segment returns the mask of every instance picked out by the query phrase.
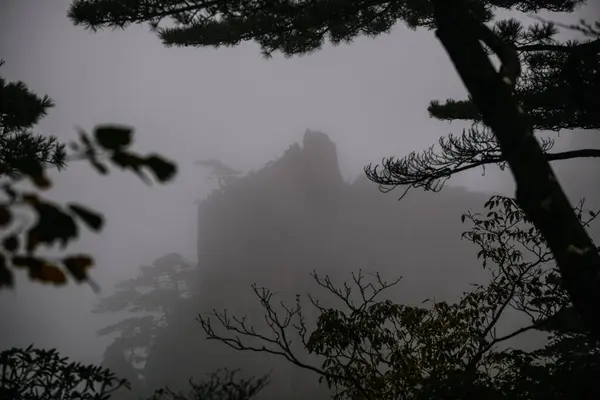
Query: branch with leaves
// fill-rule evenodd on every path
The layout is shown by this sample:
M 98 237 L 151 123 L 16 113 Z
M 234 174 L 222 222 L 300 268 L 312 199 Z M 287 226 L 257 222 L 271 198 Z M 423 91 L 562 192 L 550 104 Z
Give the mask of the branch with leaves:
M 114 374 L 105 368 L 73 362 L 69 362 L 67 358 L 61 357 L 56 350 L 44 350 L 30 346 L 25 349 L 14 348 L 0 352 L 0 398 L 15 400 L 108 400 L 112 394 L 121 388 L 129 388 L 129 384 L 124 380 L 117 379 Z
M 317 313 L 316 321 L 312 321 L 299 295 L 293 307 L 278 300 L 272 291 L 254 285 L 253 290 L 265 313 L 265 326 L 258 327 L 246 318 L 229 315 L 226 310 L 197 316 L 209 340 L 216 340 L 239 351 L 265 352 L 282 357 L 299 367 L 314 372 L 334 389 L 335 398 L 371 398 L 386 399 L 409 398 L 464 398 L 465 393 L 490 398 L 501 395 L 505 398 L 520 398 L 526 393 L 525 382 L 518 383 L 513 377 L 520 372 L 541 366 L 534 381 L 526 383 L 548 397 L 527 397 L 540 399 L 561 398 L 563 389 L 572 394 L 578 390 L 575 385 L 553 391 L 547 388 L 562 368 L 560 360 L 583 360 L 585 347 L 590 354 L 595 354 L 600 348 L 591 338 L 572 308 L 568 293 L 563 289 L 553 255 L 543 238 L 514 199 L 495 195 L 485 205 L 486 212 L 468 212 L 461 217 L 472 226 L 462 237 L 480 247 L 478 256 L 489 273 L 489 283 L 475 286 L 454 303 L 426 299 L 423 306 L 400 305 L 381 298 L 385 291 L 396 286 L 400 281 L 385 282 L 379 275 L 352 274 L 352 282 L 338 286 L 327 276 L 312 275 L 318 286 L 333 296 L 339 305 L 325 304 L 308 295 L 308 306 Z M 528 354 L 505 345 L 528 331 L 549 331 L 550 343 L 541 349 Z M 510 330 L 500 326 L 510 311 L 530 316 L 530 322 Z M 599 213 L 587 210 L 581 202 L 574 211 L 587 227 Z M 593 363 L 588 356 L 586 363 L 576 367 L 579 374 Z
M 14 279 L 11 268 L 24 268 L 31 280 L 60 285 L 67 283 L 67 273 L 78 282 L 89 282 L 95 289 L 95 284 L 89 279 L 88 269 L 94 265 L 91 255 L 75 254 L 55 259 L 36 255 L 36 251 L 43 245 L 50 247 L 58 244 L 64 249 L 69 243 L 78 237 L 80 226 L 83 225 L 96 232 L 100 231 L 104 223 L 102 215 L 77 203 L 68 203 L 64 206 L 45 200 L 37 192 L 17 190 L 15 184 L 26 178 L 39 190 L 49 190 L 51 183 L 42 164 L 35 162 L 30 162 L 15 166 L 19 172 L 19 176 L 4 183 L 0 189 L 5 198 L 0 201 L 0 224 L 2 239 L 0 253 L 0 287 L 12 287 Z M 142 156 L 129 150 L 134 132 L 131 128 L 106 125 L 95 128 L 93 137 L 80 130 L 81 143 L 72 143 L 72 147 L 76 152 L 71 155 L 72 159 L 88 160 L 97 171 L 103 174 L 109 173 L 104 161 L 108 161 L 123 169 L 129 169 L 149 183 L 150 181 L 144 172 L 144 168 L 151 172 L 160 183 L 168 182 L 174 175 L 176 171 L 175 165 L 155 154 Z
M 0 76 L 0 288 L 12 287 L 14 282 L 13 268 L 25 269 L 32 280 L 59 285 L 65 284 L 69 275 L 78 282 L 87 282 L 96 290 L 96 284 L 88 277 L 88 269 L 93 266 L 92 256 L 85 254 L 66 255 L 56 259 L 39 256 L 37 252 L 41 246 L 52 247 L 58 243 L 64 250 L 69 243 L 77 238 L 82 225 L 96 232 L 102 229 L 104 222 L 102 215 L 77 203 L 68 203 L 63 206 L 45 199 L 38 193 L 52 187 L 46 170 L 50 167 L 65 168 L 67 161 L 86 160 L 102 175 L 108 174 L 107 161 L 122 169 L 131 170 L 147 183 L 151 182 L 145 171 L 150 172 L 160 184 L 170 181 L 176 173 L 176 165 L 157 154 L 141 155 L 130 150 L 133 139 L 133 129 L 122 126 L 108 125 L 98 126 L 91 135 L 79 129 L 79 142 L 70 143 L 71 153 L 67 152 L 66 147 L 52 136 L 34 135 L 31 130 L 54 104 L 48 96 L 39 97 L 22 82 L 8 82 Z M 19 190 L 17 185 L 27 180 L 38 190 Z
M 33 133 L 32 129 L 47 113 L 50 108 L 54 107 L 53 101 L 47 96 L 41 97 L 30 91 L 26 84 L 20 81 L 16 82 L 9 82 L 4 77 L 0 77 L 0 177 L 6 177 L 15 178 L 19 176 L 22 168 L 26 168 L 26 164 L 31 163 L 55 167 L 60 170 L 65 167 L 67 155 L 65 145 L 59 142 L 55 136 L 42 135 Z M 0 67 L 4 66 L 4 61 L 0 59 Z
M 364 169 L 368 179 L 379 184 L 381 191 L 388 192 L 400 186 L 405 188 L 402 197 L 412 188 L 421 188 L 425 190 L 440 191 L 447 180 L 455 174 L 476 168 L 481 167 L 484 175 L 487 165 L 497 165 L 502 171 L 507 166 L 495 136 L 489 129 L 475 126 L 459 135 L 451 135 L 439 139 L 439 150 L 432 146 L 427 150 L 419 153 L 413 152 L 403 158 L 399 159 L 392 157 L 383 159 L 381 165 L 374 165 L 370 164 Z M 554 153 L 548 153 L 554 145 L 554 140 L 550 138 L 541 138 L 541 146 L 548 161 L 552 161 L 579 158 L 600 157 L 600 149 L 586 149 Z
M 513 98 L 528 115 L 528 120 L 534 130 L 560 132 L 566 129 L 597 129 L 600 125 L 597 110 L 599 106 L 597 93 L 600 89 L 600 76 L 598 72 L 598 57 L 600 40 L 577 40 L 562 43 L 555 39 L 559 27 L 574 29 L 578 28 L 584 35 L 592 27 L 588 24 L 580 27 L 566 26 L 546 21 L 525 26 L 521 21 L 511 18 L 497 21 L 487 36 L 488 41 L 496 37 L 510 48 L 513 48 L 521 63 L 519 79 L 514 81 Z M 451 135 L 441 138 L 439 148 L 432 147 L 426 151 L 419 153 L 414 152 L 401 158 L 384 158 L 380 165 L 368 165 L 365 169 L 368 178 L 381 186 L 382 191 L 387 192 L 397 187 L 403 187 L 406 194 L 411 188 L 439 191 L 447 180 L 455 174 L 476 168 L 494 165 L 504 169 L 507 161 L 493 132 L 483 123 L 482 114 L 471 97 L 466 100 L 431 101 L 428 110 L 431 117 L 443 121 L 463 120 L 472 122 L 472 127 L 461 136 Z M 581 158 L 599 158 L 600 149 L 580 149 L 556 153 L 550 153 L 554 143 L 552 139 L 541 137 L 544 156 L 548 162 Z M 487 45 L 481 49 L 489 55 L 494 53 Z
M 519 205 L 543 235 L 554 255 L 561 272 L 562 280 L 576 308 L 591 329 L 600 334 L 600 323 L 596 317 L 596 310 L 600 309 L 600 254 L 574 212 L 534 135 L 529 116 L 512 94 L 520 71 L 520 62 L 514 48 L 509 44 L 500 45 L 501 50 L 495 50 L 504 66 L 497 72 L 484 50 L 480 40 L 491 46 L 486 37 L 494 34 L 487 26 L 473 16 L 465 2 L 458 0 L 452 2 L 436 1 L 437 36 L 445 48 L 481 114 L 484 122 L 494 133 L 517 184 L 516 198 Z
M 219 370 L 208 375 L 208 380 L 196 384 L 192 379 L 189 383 L 191 387 L 188 393 L 179 392 L 175 392 L 168 388 L 161 389 L 157 390 L 149 400 L 249 400 L 256 397 L 269 383 L 268 376 L 263 376 L 259 378 L 237 378 L 239 371 Z

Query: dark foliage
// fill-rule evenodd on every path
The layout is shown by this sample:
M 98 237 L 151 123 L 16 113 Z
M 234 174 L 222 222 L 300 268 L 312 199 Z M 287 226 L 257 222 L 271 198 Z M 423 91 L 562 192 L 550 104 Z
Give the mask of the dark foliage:
M 385 291 L 398 284 L 399 280 L 387 282 L 378 275 L 354 274 L 352 282 L 337 286 L 329 276 L 312 275 L 318 285 L 337 298 L 339 306 L 329 307 L 309 295 L 308 309 L 299 295 L 294 305 L 280 302 L 273 291 L 255 286 L 254 291 L 265 312 L 266 326 L 260 329 L 248 323 L 246 318 L 219 311 L 197 317 L 208 336 L 240 351 L 266 352 L 281 356 L 297 366 L 314 372 L 335 389 L 335 398 L 420 399 L 462 399 L 466 398 L 537 399 L 590 398 L 597 393 L 596 376 L 600 359 L 600 344 L 587 330 L 571 307 L 568 293 L 561 287 L 561 279 L 552 254 L 539 232 L 529 221 L 514 199 L 497 196 L 490 199 L 481 213 L 469 212 L 462 217 L 471 227 L 462 237 L 480 247 L 478 256 L 489 273 L 489 283 L 475 286 L 455 303 L 427 300 L 420 306 L 396 304 L 382 297 Z M 545 331 L 550 334 L 546 345 L 528 352 L 510 347 L 511 339 L 532 331 Z M 501 322 L 511 313 L 523 314 L 529 322 L 508 330 Z M 597 212 L 586 210 L 581 202 L 574 211 L 586 227 L 598 216 Z M 320 356 L 321 364 L 309 362 L 292 342 L 300 342 L 305 351 Z M 315 308 L 318 316 L 315 326 L 305 317 Z
M 326 39 L 335 44 L 349 42 L 359 35 L 376 36 L 387 32 L 399 21 L 403 21 L 412 28 L 421 27 L 434 28 L 432 3 L 425 1 L 390 0 L 363 0 L 301 1 L 287 0 L 274 2 L 261 0 L 214 1 L 198 0 L 187 1 L 181 0 L 172 1 L 154 0 L 142 1 L 96 0 L 74 0 L 69 11 L 69 17 L 75 24 L 94 29 L 110 27 L 125 27 L 130 24 L 149 22 L 156 30 L 165 45 L 190 46 L 234 46 L 245 41 L 254 41 L 260 44 L 263 52 L 267 56 L 278 50 L 288 56 L 310 53 L 320 49 Z M 514 9 L 529 13 L 544 10 L 570 12 L 584 0 L 488 1 L 473 0 L 471 4 L 475 13 L 484 20 L 491 20 L 493 8 Z M 170 27 L 160 27 L 163 22 Z
M 496 22 L 493 32 L 502 40 L 514 46 L 521 63 L 521 73 L 514 89 L 513 97 L 527 114 L 533 129 L 541 131 L 559 131 L 575 129 L 598 129 L 600 125 L 598 95 L 600 88 L 600 41 L 592 27 L 584 23 L 570 28 L 577 28 L 592 38 L 561 43 L 554 38 L 559 27 L 551 22 L 544 21 L 527 26 L 513 19 Z M 366 169 L 367 177 L 389 189 L 403 185 L 407 190 L 414 187 L 420 187 L 426 190 L 439 190 L 452 175 L 474 168 L 496 165 L 503 169 L 506 164 L 506 157 L 502 154 L 498 141 L 483 122 L 479 109 L 473 104 L 472 99 L 460 101 L 450 99 L 443 103 L 432 101 L 428 109 L 433 118 L 450 121 L 459 120 L 471 121 L 473 125 L 462 136 L 454 135 L 440 139 L 440 149 L 432 148 L 422 153 L 412 153 L 400 159 L 393 157 L 384 159 L 381 166 L 369 165 Z M 600 158 L 600 149 L 582 149 L 554 153 L 550 152 L 554 144 L 552 140 L 540 137 L 544 141 L 542 149 L 548 162 L 578 158 Z
M 439 150 L 432 146 L 425 152 L 413 152 L 401 159 L 390 158 L 384 159 L 381 166 L 367 168 L 367 176 L 381 185 L 381 190 L 385 192 L 393 190 L 400 180 L 406 187 L 404 194 L 411 188 L 422 188 L 426 190 L 438 191 L 442 189 L 445 182 L 454 174 L 477 167 L 481 167 L 485 169 L 486 165 L 495 164 L 504 171 L 507 165 L 497 141 L 490 129 L 485 127 L 475 127 L 464 131 L 461 135 L 450 135 L 439 139 Z M 550 138 L 541 138 L 541 145 L 549 161 L 580 157 L 600 157 L 600 150 L 588 149 L 555 153 L 548 152 L 554 145 L 554 140 Z M 427 173 L 422 172 L 427 168 Z
M 129 386 L 126 381 L 117 379 L 110 371 L 101 367 L 73 362 L 69 362 L 67 357 L 61 357 L 56 350 L 44 350 L 30 346 L 25 349 L 14 348 L 0 352 L 0 399 L 15 400 L 108 400 L 117 389 Z
M 134 394 L 130 392 L 122 392 L 123 389 L 129 390 L 132 386 L 126 380 L 117 378 L 113 372 L 106 368 L 69 361 L 67 357 L 62 357 L 55 349 L 45 350 L 30 346 L 25 349 L 13 348 L 0 352 L 0 399 L 15 400 L 106 400 L 125 395 L 132 399 Z M 237 371 L 220 370 L 210 374 L 206 380 L 196 383 L 191 380 L 188 393 L 175 392 L 167 388 L 156 390 L 148 400 L 251 400 L 268 384 L 268 377 L 252 378 L 240 378 Z
M 230 371 L 224 370 L 209 374 L 209 380 L 199 383 L 195 383 L 190 379 L 191 388 L 187 394 L 180 392 L 175 392 L 167 388 L 157 390 L 149 400 L 250 400 L 260 393 L 268 383 L 268 377 L 266 376 L 259 378 L 237 378 L 237 371 Z
M 0 288 L 14 286 L 13 267 L 26 270 L 31 280 L 58 285 L 66 284 L 68 275 L 77 282 L 95 283 L 89 279 L 88 271 L 93 265 L 93 258 L 86 254 L 72 254 L 53 259 L 36 255 L 41 246 L 51 247 L 57 245 L 63 249 L 79 236 L 79 230 L 82 225 L 97 232 L 103 228 L 104 220 L 101 214 L 75 202 L 62 205 L 44 199 L 39 192 L 50 188 L 51 184 L 46 172 L 49 165 L 63 167 L 66 161 L 87 160 L 101 174 L 108 174 L 107 161 L 122 169 L 129 169 L 150 184 L 146 171 L 150 172 L 160 184 L 170 181 L 176 173 L 176 165 L 155 154 L 144 156 L 129 150 L 133 136 L 133 129 L 124 126 L 106 125 L 97 127 L 91 135 L 80 129 L 80 142 L 71 143 L 72 152 L 67 155 L 64 144 L 57 144 L 56 139 L 33 135 L 29 131 L 46 113 L 52 102 L 48 97 L 40 98 L 28 90 L 24 83 L 7 83 L 1 78 L 0 127 L 3 133 L 0 137 L 0 175 L 3 180 L 0 184 L 0 236 L 1 240 L 0 257 Z M 25 179 L 29 180 L 37 190 L 20 190 L 17 185 Z
M 57 141 L 56 137 L 32 133 L 31 129 L 43 118 L 54 104 L 48 96 L 39 97 L 34 93 L 22 82 L 10 82 L 0 75 L 0 176 L 16 177 L 20 175 L 22 169 L 27 169 L 29 164 L 39 164 L 43 166 L 52 166 L 62 169 L 65 165 L 67 156 L 65 146 Z M 0 67 L 5 63 L 0 59 Z
M 483 121 L 494 133 L 504 158 L 509 166 L 516 183 L 516 201 L 543 237 L 554 255 L 561 274 L 562 283 L 569 294 L 575 308 L 590 329 L 600 336 L 600 324 L 595 313 L 600 307 L 600 254 L 572 208 L 570 203 L 547 160 L 533 130 L 529 116 L 513 93 L 521 72 L 521 63 L 515 48 L 470 14 L 467 1 L 456 0 L 452 3 L 435 0 L 437 28 L 436 35 L 444 47 L 482 116 Z M 481 42 L 485 43 L 500 59 L 501 66 L 498 72 L 485 52 Z
M 68 203 L 64 206 L 46 200 L 35 192 L 18 190 L 12 181 L 8 181 L 0 188 L 6 198 L 0 204 L 0 212 L 3 241 L 0 256 L 0 286 L 12 286 L 13 282 L 11 267 L 25 269 L 32 280 L 59 285 L 67 283 L 67 273 L 78 282 L 89 282 L 88 269 L 93 266 L 93 260 L 91 256 L 83 254 L 73 254 L 56 259 L 52 259 L 36 256 L 35 252 L 43 245 L 48 246 L 60 245 L 63 249 L 72 241 L 78 237 L 81 224 L 94 231 L 102 230 L 104 222 L 102 215 L 81 205 L 74 203 Z M 114 148 L 112 140 L 119 144 L 123 141 L 122 136 L 131 137 L 132 129 L 122 127 L 104 126 L 95 131 L 96 140 L 103 137 L 105 148 L 83 131 L 80 132 L 81 143 L 71 146 L 78 152 L 73 154 L 73 159 L 87 159 L 96 170 L 103 174 L 107 174 L 108 170 L 101 158 L 105 158 L 123 169 L 130 169 L 147 182 L 150 182 L 141 168 L 146 168 L 152 172 L 160 182 L 167 182 L 175 174 L 175 165 L 155 155 L 141 156 L 121 147 Z M 20 169 L 24 177 L 29 178 L 41 191 L 51 186 L 43 168 L 38 164 L 34 169 Z M 109 139 L 103 136 L 110 132 Z M 35 217 L 31 218 L 32 211 Z

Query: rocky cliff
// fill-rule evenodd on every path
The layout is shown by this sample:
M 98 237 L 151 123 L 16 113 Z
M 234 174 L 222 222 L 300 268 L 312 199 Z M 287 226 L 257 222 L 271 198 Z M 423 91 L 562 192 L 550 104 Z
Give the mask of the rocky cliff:
M 441 193 L 413 191 L 399 203 L 394 194 L 382 194 L 373 183 L 361 179 L 353 183 L 344 182 L 339 170 L 335 144 L 323 133 L 307 131 L 302 144 L 294 144 L 278 159 L 258 171 L 236 180 L 211 194 L 199 205 L 198 240 L 199 295 L 185 302 L 171 320 L 167 331 L 158 341 L 147 362 L 147 380 L 157 385 L 182 386 L 192 376 L 200 377 L 205 373 L 220 367 L 239 367 L 250 373 L 274 371 L 273 382 L 263 399 L 302 399 L 322 393 L 324 389 L 317 389 L 317 376 L 301 372 L 284 361 L 256 353 L 241 353 L 230 350 L 220 343 L 204 341 L 204 331 L 194 319 L 198 312 L 227 308 L 233 314 L 247 314 L 260 324 L 262 311 L 250 287 L 253 282 L 289 296 L 300 293 L 324 294 L 308 275 L 313 270 L 329 274 L 339 283 L 349 279 L 352 270 L 379 271 L 387 280 L 402 275 L 404 280 L 387 296 L 397 301 L 419 302 L 428 297 L 451 298 L 468 289 L 468 284 L 478 280 L 481 269 L 472 246 L 459 238 L 463 228 L 460 215 L 471 208 L 480 208 L 489 196 L 447 186 Z

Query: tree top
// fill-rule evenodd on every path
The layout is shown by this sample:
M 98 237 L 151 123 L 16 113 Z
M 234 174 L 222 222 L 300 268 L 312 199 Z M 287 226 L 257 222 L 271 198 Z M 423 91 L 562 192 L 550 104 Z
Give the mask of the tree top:
M 235 46 L 242 42 L 251 41 L 258 43 L 264 56 L 268 57 L 278 51 L 287 56 L 308 54 L 320 49 L 326 41 L 336 44 L 350 42 L 358 36 L 376 36 L 389 32 L 400 19 L 412 29 L 423 27 L 430 29 L 434 27 L 432 2 L 423 0 L 283 0 L 113 0 L 74 0 L 67 15 L 74 24 L 94 30 L 110 27 L 124 28 L 131 24 L 149 23 L 166 46 L 218 47 Z M 570 12 L 580 5 L 585 4 L 586 0 L 469 0 L 472 12 L 485 21 L 492 19 L 494 9 L 512 9 L 523 12 L 532 13 L 544 10 L 554 12 Z

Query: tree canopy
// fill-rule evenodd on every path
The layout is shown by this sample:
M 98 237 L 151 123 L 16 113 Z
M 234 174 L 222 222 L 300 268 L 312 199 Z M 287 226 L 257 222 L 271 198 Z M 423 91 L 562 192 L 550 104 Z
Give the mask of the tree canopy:
M 344 0 L 322 1 L 315 0 L 303 1 L 286 0 L 274 2 L 262 0 L 242 1 L 213 0 L 171 1 L 153 0 L 143 1 L 95 0 L 74 0 L 68 15 L 75 24 L 94 29 L 110 27 L 125 27 L 130 24 L 150 22 L 166 46 L 215 46 L 234 46 L 245 41 L 255 41 L 260 45 L 263 53 L 268 56 L 275 52 L 281 52 L 287 56 L 310 53 L 320 49 L 326 40 L 335 44 L 352 41 L 358 36 L 375 36 L 389 32 L 398 21 L 402 21 L 412 28 L 422 27 L 434 28 L 433 3 L 426 1 L 394 0 Z M 494 9 L 513 9 L 529 13 L 546 10 L 556 12 L 571 12 L 586 0 L 538 0 L 534 1 L 520 0 L 471 0 L 470 4 L 479 17 L 485 20 L 492 19 Z
M 91 312 L 96 313 L 112 313 L 126 311 L 132 315 L 109 325 L 97 331 L 98 335 L 103 336 L 117 334 L 110 348 L 105 354 L 105 362 L 111 362 L 111 358 L 125 362 L 120 364 L 125 368 L 130 369 L 134 366 L 144 363 L 155 338 L 168 323 L 168 319 L 173 310 L 177 307 L 182 299 L 191 296 L 195 274 L 195 270 L 190 263 L 177 253 L 171 253 L 157 259 L 150 265 L 141 265 L 139 275 L 116 284 L 116 291 L 110 295 L 102 298 Z M 144 375 L 144 368 L 138 368 L 137 374 Z M 120 372 L 115 366 L 114 371 Z
M 56 350 L 46 350 L 30 346 L 25 349 L 13 348 L 0 352 L 0 397 L 4 399 L 19 400 L 106 400 L 120 388 L 129 386 L 125 380 L 119 379 L 107 369 L 92 365 L 84 365 L 78 362 L 69 361 L 67 357 L 61 357 Z
M 493 33 L 516 52 L 520 65 L 521 72 L 511 94 L 527 115 L 529 123 L 536 133 L 544 131 L 560 131 L 577 129 L 594 130 L 600 128 L 600 119 L 597 112 L 600 106 L 596 93 L 600 92 L 600 75 L 597 70 L 600 65 L 600 37 L 594 28 L 585 24 L 565 27 L 582 31 L 583 39 L 561 42 L 556 39 L 559 26 L 547 20 L 526 25 L 513 18 L 496 22 Z M 471 128 L 463 129 L 461 134 L 452 134 L 439 140 L 439 148 L 432 146 L 424 152 L 414 152 L 402 158 L 391 157 L 384 159 L 380 165 L 369 165 L 365 170 L 371 180 L 388 188 L 403 187 L 409 188 L 418 187 L 428 190 L 440 190 L 445 182 L 456 173 L 488 165 L 496 165 L 503 169 L 507 166 L 507 159 L 492 129 L 483 121 L 481 111 L 470 98 L 465 100 L 432 101 L 428 108 L 430 116 L 436 119 L 450 121 L 471 121 Z M 580 149 L 558 152 L 552 152 L 555 142 L 551 137 L 539 136 L 545 160 L 549 162 L 578 158 L 600 158 L 600 149 Z

